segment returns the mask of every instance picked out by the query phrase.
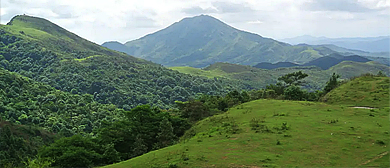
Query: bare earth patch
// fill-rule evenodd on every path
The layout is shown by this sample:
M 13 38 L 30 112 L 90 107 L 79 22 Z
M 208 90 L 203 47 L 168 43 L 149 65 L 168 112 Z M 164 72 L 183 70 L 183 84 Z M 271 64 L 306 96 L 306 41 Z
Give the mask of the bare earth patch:
M 360 106 L 356 106 L 354 107 L 350 107 L 352 108 L 365 109 L 374 109 L 376 108 L 370 107 L 366 107 Z
M 385 152 L 380 154 L 372 159 L 369 160 L 361 164 L 360 165 L 360 166 L 365 165 L 375 160 L 382 158 L 384 156 L 390 152 L 388 151 Z

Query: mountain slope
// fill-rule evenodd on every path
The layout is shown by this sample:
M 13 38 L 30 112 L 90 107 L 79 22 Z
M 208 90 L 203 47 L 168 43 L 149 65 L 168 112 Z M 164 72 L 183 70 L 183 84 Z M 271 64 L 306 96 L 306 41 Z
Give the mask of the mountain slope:
M 45 145 L 48 145 L 60 137 L 68 137 L 77 134 L 96 134 L 96 132 L 92 133 L 101 127 L 102 123 L 115 121 L 123 117 L 124 111 L 111 104 L 99 104 L 93 100 L 93 95 L 84 94 L 84 95 L 73 94 L 57 90 L 45 84 L 39 83 L 13 72 L 7 71 L 0 67 L 0 163 L 0 167 L 27 167 L 23 162 L 36 157 L 39 148 Z
M 272 100 L 256 100 L 238 106 L 223 114 L 207 118 L 197 123 L 182 139 L 181 143 L 142 155 L 138 157 L 105 167 L 110 168 L 141 167 L 249 167 L 357 167 L 369 160 L 371 160 L 390 149 L 388 143 L 390 139 L 388 135 L 388 107 L 372 110 L 350 108 L 343 105 L 331 105 L 320 103 Z M 388 165 L 388 160 L 381 160 L 380 165 Z
M 140 104 L 149 104 L 158 106 L 163 108 L 167 108 L 177 100 L 185 100 L 199 93 L 222 94 L 234 89 L 245 89 L 246 87 L 238 81 L 232 81 L 221 79 L 210 79 L 203 77 L 195 77 L 179 73 L 165 68 L 160 65 L 105 48 L 81 38 L 74 34 L 44 19 L 24 15 L 20 15 L 13 18 L 7 25 L 0 25 L 0 65 L 10 71 L 17 72 L 34 80 L 48 84 L 53 87 L 60 90 L 80 94 L 88 93 L 94 96 L 95 100 L 101 103 L 111 103 L 127 110 Z
M 127 51 L 127 47 L 124 45 L 116 41 L 112 41 L 108 42 L 104 42 L 102 45 L 103 46 L 113 50 L 126 53 Z
M 93 96 L 88 94 L 80 95 L 70 93 L 57 90 L 45 84 L 37 82 L 13 72 L 7 71 L 0 67 L 0 101 L 0 118 L 20 124 L 41 127 L 53 133 L 60 133 L 69 136 L 81 132 L 91 133 L 93 128 L 99 127 L 101 121 L 112 121 L 124 115 L 118 112 L 122 111 L 111 104 L 100 104 L 93 101 Z
M 324 70 L 328 69 L 340 63 L 341 62 L 345 61 L 362 62 L 369 62 L 370 60 L 366 58 L 355 55 L 351 56 L 347 56 L 339 58 L 340 59 L 331 56 L 327 56 L 319 58 L 302 65 L 303 66 L 315 66 L 319 67 Z
M 125 44 L 128 48 L 126 53 L 158 63 L 168 66 L 182 66 L 205 67 L 216 62 L 225 62 L 249 65 L 254 65 L 260 62 L 273 62 L 287 61 L 291 62 L 304 63 L 334 52 L 324 47 L 315 49 L 309 46 L 293 46 L 269 38 L 265 38 L 259 35 L 239 30 L 232 27 L 210 16 L 205 15 L 201 15 L 190 18 L 185 18 L 181 21 L 177 22 L 166 28 L 133 41 L 126 42 Z M 103 46 L 110 47 L 108 45 Z

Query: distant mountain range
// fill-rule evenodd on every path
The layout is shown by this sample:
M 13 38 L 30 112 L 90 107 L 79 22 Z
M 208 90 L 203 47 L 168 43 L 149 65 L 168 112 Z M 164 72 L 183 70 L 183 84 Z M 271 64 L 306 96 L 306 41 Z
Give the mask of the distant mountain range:
M 335 52 L 327 47 L 317 46 L 315 48 L 311 46 L 295 46 L 268 38 L 265 38 L 259 35 L 239 30 L 228 25 L 215 18 L 205 15 L 201 15 L 189 18 L 185 18 L 180 21 L 173 24 L 166 28 L 138 39 L 122 44 L 118 42 L 107 42 L 102 45 L 108 48 L 127 53 L 128 54 L 168 66 L 181 66 L 204 67 L 217 62 L 226 62 L 247 65 L 254 65 L 261 62 L 269 62 L 274 63 L 282 61 L 291 62 L 302 64 Z
M 388 57 L 388 52 L 374 53 L 358 50 L 354 50 L 336 46 L 331 44 L 323 45 L 309 45 L 305 44 L 293 45 L 278 41 L 255 34 L 239 30 L 230 26 L 215 18 L 207 15 L 194 16 L 196 17 L 185 18 L 171 25 L 166 28 L 151 34 L 149 34 L 139 39 L 127 42 L 123 44 L 115 41 L 105 42 L 102 46 L 167 66 L 178 66 L 205 67 L 217 62 L 223 62 L 253 66 L 259 63 L 266 62 L 271 63 L 286 62 L 290 62 L 294 64 L 304 64 L 321 57 L 328 56 L 329 54 L 338 53 L 342 55 L 356 55 L 365 56 L 369 59 L 378 61 L 384 64 L 388 64 L 388 61 L 376 57 Z M 311 39 L 305 36 L 300 39 Z M 366 39 L 366 41 L 373 41 L 373 39 Z M 319 38 L 323 41 L 327 38 Z M 382 38 L 377 39 L 382 41 Z
M 349 49 L 358 50 L 362 50 L 368 52 L 387 52 L 387 54 L 390 50 L 390 36 L 368 37 L 345 38 L 335 38 L 319 37 L 315 37 L 307 35 L 303 35 L 305 36 L 300 36 L 292 38 L 281 39 L 280 42 L 281 41 L 294 45 L 303 43 L 313 45 L 317 45 L 330 44 Z
M 301 65 L 292 63 L 290 62 L 279 62 L 274 64 L 265 62 L 257 64 L 253 67 L 264 69 L 273 69 L 285 67 L 307 66 L 316 66 L 322 69 L 322 70 L 326 70 L 344 61 L 364 62 L 363 63 L 371 61 L 372 60 L 359 56 L 355 55 L 349 56 L 345 56 L 335 53 L 333 54 L 328 55 L 330 56 L 325 56 L 311 61 L 307 63 Z

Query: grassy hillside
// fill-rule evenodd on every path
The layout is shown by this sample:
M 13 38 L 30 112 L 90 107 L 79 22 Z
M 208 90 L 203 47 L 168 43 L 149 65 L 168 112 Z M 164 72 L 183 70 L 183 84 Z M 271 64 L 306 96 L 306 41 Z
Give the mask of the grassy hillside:
M 109 104 L 111 103 L 128 110 L 140 104 L 150 104 L 164 108 L 168 108 L 177 100 L 185 100 L 200 93 L 213 94 L 223 94 L 235 89 L 248 89 L 241 82 L 222 79 L 217 80 L 196 76 L 191 76 L 167 69 L 160 65 L 105 48 L 81 38 L 78 36 L 44 19 L 24 15 L 14 17 L 7 25 L 0 25 L 0 66 L 10 71 L 15 72 L 39 82 L 45 83 L 59 90 L 80 94 L 90 93 L 97 102 Z
M 227 73 L 221 70 L 209 70 L 211 71 L 204 70 L 197 68 L 190 67 L 186 66 L 182 67 L 167 67 L 170 69 L 178 71 L 182 73 L 194 75 L 208 77 L 208 78 L 221 77 L 226 77 Z
M 188 132 L 181 143 L 142 155 L 133 159 L 112 165 L 106 166 L 107 168 L 142 167 L 296 167 L 354 167 L 372 165 L 387 167 L 388 163 L 386 156 L 381 158 L 379 156 L 390 150 L 388 144 L 390 140 L 389 136 L 388 107 L 372 110 L 351 108 L 343 105 L 330 105 L 322 103 L 301 102 L 272 100 L 258 100 L 240 105 L 223 114 L 207 118 L 201 121 Z
M 329 72 L 334 72 L 342 75 L 343 78 L 350 78 L 361 75 L 361 74 L 370 73 L 375 74 L 380 71 L 384 72 L 388 77 L 390 74 L 390 67 L 373 61 L 364 63 L 358 62 L 348 61 L 344 61 L 332 67 L 327 70 Z
M 203 76 L 211 78 L 218 77 L 222 77 L 230 79 L 239 80 L 253 88 L 262 88 L 269 84 L 273 84 L 276 83 L 277 78 L 281 76 L 292 72 L 299 71 L 309 74 L 309 78 L 305 79 L 308 83 L 308 89 L 316 90 L 323 88 L 328 80 L 332 73 L 340 74 L 342 79 L 346 79 L 366 73 L 371 73 L 375 74 L 381 71 L 390 76 L 390 69 L 388 66 L 373 62 L 362 63 L 349 61 L 345 61 L 334 66 L 327 70 L 322 70 L 318 68 L 314 67 L 298 67 L 282 68 L 269 70 L 256 68 L 248 66 L 234 64 L 224 63 L 217 63 L 209 66 L 203 69 L 199 69 L 190 67 L 176 67 L 170 68 L 180 72 L 189 74 Z
M 389 98 L 390 78 L 388 77 L 363 76 L 355 79 L 349 82 L 342 85 L 328 93 L 322 100 L 332 104 L 341 104 L 353 106 L 379 107 L 389 107 L 389 102 L 390 104 Z
M 126 53 L 167 66 L 181 66 L 204 67 L 217 62 L 226 62 L 247 65 L 254 65 L 261 62 L 275 62 L 286 61 L 302 63 L 315 59 L 334 52 L 326 47 L 294 46 L 255 34 L 239 30 L 230 26 L 215 18 L 205 15 L 201 15 L 189 18 L 185 18 L 177 22 L 166 28 L 151 34 L 145 36 L 139 39 L 127 42 L 124 44 L 127 48 Z M 112 49 L 118 49 L 117 45 L 113 46 L 110 42 L 102 45 Z

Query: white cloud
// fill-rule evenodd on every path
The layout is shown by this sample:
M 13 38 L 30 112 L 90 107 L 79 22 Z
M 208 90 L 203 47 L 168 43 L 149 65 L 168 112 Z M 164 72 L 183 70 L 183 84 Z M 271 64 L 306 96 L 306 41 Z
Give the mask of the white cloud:
M 194 0 L 190 1 L 184 0 L 167 0 L 163 1 L 157 0 L 111 0 L 54 0 L 1 0 L 1 23 L 6 24 L 15 14 L 26 14 L 45 18 L 83 37 L 100 44 L 106 41 L 116 40 L 122 42 L 132 40 L 166 27 L 186 17 L 197 15 L 202 13 L 211 15 L 237 28 L 256 33 L 264 36 L 278 39 L 306 34 L 317 36 L 342 37 L 349 36 L 368 36 L 389 35 L 390 24 L 389 20 L 390 0 L 260 0 Z

